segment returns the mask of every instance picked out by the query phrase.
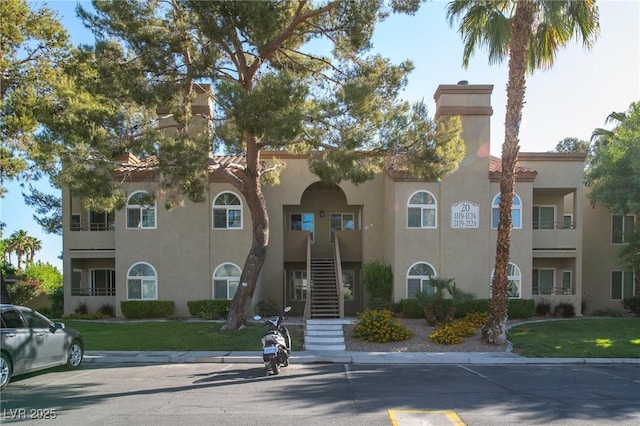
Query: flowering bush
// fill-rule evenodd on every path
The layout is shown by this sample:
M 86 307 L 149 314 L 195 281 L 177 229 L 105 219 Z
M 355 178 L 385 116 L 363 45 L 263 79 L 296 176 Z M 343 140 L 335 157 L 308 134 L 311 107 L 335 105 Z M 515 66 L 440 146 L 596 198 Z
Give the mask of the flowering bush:
M 411 332 L 407 329 L 398 321 L 394 321 L 392 311 L 387 309 L 379 309 L 377 310 L 368 310 L 362 313 L 358 314 L 358 319 L 353 332 L 353 337 L 361 339 L 366 342 L 386 343 L 392 341 L 408 340 L 411 336 Z
M 440 326 L 429 335 L 430 340 L 437 344 L 444 344 L 449 345 L 462 343 L 464 337 L 469 337 L 475 335 L 476 328 L 480 327 L 487 323 L 488 319 L 488 313 L 481 313 L 473 312 L 468 314 L 462 319 Z

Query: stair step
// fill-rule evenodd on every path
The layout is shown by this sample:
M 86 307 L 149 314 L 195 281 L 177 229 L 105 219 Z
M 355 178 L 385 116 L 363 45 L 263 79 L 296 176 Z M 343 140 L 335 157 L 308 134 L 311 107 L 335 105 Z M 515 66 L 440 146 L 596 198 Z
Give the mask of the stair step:
M 305 343 L 316 344 L 344 344 L 344 336 L 333 337 L 319 336 L 305 336 Z
M 341 346 L 340 344 L 324 345 L 311 344 L 309 345 L 305 344 L 305 350 L 314 351 L 345 351 L 346 349 L 346 345 L 342 344 Z

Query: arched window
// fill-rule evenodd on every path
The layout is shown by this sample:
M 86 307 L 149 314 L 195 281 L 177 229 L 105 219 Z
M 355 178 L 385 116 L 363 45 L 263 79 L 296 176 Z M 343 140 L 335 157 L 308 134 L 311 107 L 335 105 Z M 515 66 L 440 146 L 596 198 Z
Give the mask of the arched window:
M 520 197 L 514 193 L 513 201 L 512 206 L 512 228 L 517 229 L 522 229 L 522 205 Z M 499 194 L 494 197 L 492 204 L 492 229 L 497 229 L 499 222 L 499 205 L 501 197 L 501 194 Z
M 518 266 L 511 262 L 508 264 L 507 277 L 508 281 L 507 290 L 507 294 L 508 298 L 513 299 L 518 299 L 522 297 L 521 291 L 521 287 L 522 279 L 521 272 Z M 490 293 L 491 295 L 495 267 L 491 274 Z
M 417 191 L 409 199 L 407 207 L 407 228 L 428 228 L 432 229 L 437 227 L 437 203 L 435 198 L 429 191 Z
M 213 299 L 231 300 L 234 296 L 238 287 L 241 273 L 241 269 L 235 265 L 230 263 L 226 263 L 217 267 L 213 276 Z
M 152 229 L 156 228 L 156 209 L 155 200 L 152 205 L 150 200 L 151 196 L 147 193 L 143 191 L 139 191 L 132 194 L 127 201 L 127 229 L 138 228 L 143 228 Z
M 239 198 L 234 193 L 228 192 L 223 192 L 216 197 L 213 203 L 213 229 L 242 229 L 242 204 Z
M 420 262 L 411 266 L 407 274 L 407 298 L 414 298 L 419 291 L 430 295 L 435 294 L 435 287 L 434 287 L 428 283 L 432 277 L 436 277 L 436 273 L 434 268 L 429 263 Z
M 157 274 L 154 268 L 150 265 L 146 263 L 137 263 L 130 268 L 127 274 L 127 300 L 157 300 L 158 295 L 157 282 Z

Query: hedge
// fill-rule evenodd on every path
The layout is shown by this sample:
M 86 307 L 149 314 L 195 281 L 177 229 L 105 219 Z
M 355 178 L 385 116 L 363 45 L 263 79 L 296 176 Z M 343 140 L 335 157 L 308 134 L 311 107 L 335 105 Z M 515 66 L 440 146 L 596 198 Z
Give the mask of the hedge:
M 508 319 L 524 319 L 533 317 L 535 310 L 535 302 L 531 299 L 510 299 L 508 302 Z M 462 318 L 472 312 L 477 312 L 481 313 L 490 311 L 490 299 L 474 299 L 457 304 L 455 318 Z M 416 299 L 402 299 L 399 304 L 399 309 L 406 318 L 424 318 L 425 314 L 421 310 L 418 305 Z M 451 299 L 444 299 L 444 309 L 453 301 Z
M 188 301 L 187 305 L 191 316 L 209 320 L 226 319 L 230 310 L 231 300 L 216 300 L 206 299 L 204 300 Z
M 173 301 L 166 301 L 155 300 L 151 301 L 121 301 L 121 308 L 123 316 L 128 319 L 168 318 L 174 314 L 175 304 Z

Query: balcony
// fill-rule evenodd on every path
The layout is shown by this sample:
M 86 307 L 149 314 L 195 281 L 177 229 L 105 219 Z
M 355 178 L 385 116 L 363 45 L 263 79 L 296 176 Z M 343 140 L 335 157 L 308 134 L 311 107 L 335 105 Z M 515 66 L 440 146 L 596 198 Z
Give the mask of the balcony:
M 580 244 L 580 233 L 576 228 L 575 222 L 544 222 L 539 224 L 534 223 L 532 237 L 533 243 L 534 257 L 575 257 L 577 249 Z
M 115 222 L 82 222 L 74 221 L 70 227 L 70 232 L 65 233 L 64 239 L 66 247 L 72 250 L 111 250 L 115 249 Z

